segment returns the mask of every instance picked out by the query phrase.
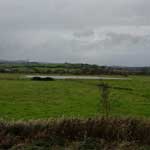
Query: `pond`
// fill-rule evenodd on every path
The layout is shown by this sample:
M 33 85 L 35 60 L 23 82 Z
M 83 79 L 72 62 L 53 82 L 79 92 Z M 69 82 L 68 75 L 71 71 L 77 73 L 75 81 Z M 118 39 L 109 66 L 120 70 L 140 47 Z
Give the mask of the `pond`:
M 44 75 L 46 76 L 42 75 L 27 75 L 26 78 L 34 78 L 35 77 L 46 78 L 50 77 L 48 78 L 59 79 L 74 79 L 75 81 L 75 79 L 90 80 L 130 80 L 130 78 L 126 78 L 116 77 L 106 77 L 92 76 L 65 76 L 51 75 L 48 76 Z

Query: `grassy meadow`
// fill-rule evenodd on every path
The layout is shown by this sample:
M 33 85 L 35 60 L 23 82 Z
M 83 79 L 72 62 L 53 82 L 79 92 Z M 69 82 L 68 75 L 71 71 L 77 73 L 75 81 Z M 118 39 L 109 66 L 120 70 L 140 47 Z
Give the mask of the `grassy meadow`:
M 28 79 L 23 78 L 24 75 L 12 74 L 0 74 L 0 83 L 1 87 L 0 92 L 0 118 L 6 119 L 23 120 L 35 119 L 54 118 L 61 118 L 59 117 L 70 118 L 75 117 L 84 118 L 102 116 L 103 114 L 103 109 L 100 103 L 100 90 L 96 85 L 103 82 L 99 80 L 66 80 L 44 81 L 32 81 Z M 129 76 L 130 80 L 111 80 L 103 81 L 112 86 L 116 87 L 131 88 L 133 91 L 110 89 L 110 99 L 111 103 L 110 114 L 111 116 L 142 117 L 150 117 L 150 108 L 149 110 L 150 102 L 150 77 L 146 76 Z

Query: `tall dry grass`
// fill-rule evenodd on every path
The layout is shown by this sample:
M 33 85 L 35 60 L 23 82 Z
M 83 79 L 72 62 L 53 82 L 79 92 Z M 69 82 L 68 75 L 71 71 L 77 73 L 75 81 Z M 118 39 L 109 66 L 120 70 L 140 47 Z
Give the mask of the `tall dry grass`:
M 64 139 L 70 141 L 79 140 L 83 140 L 86 138 L 90 138 L 103 139 L 107 141 L 107 142 L 120 141 L 128 141 L 132 142 L 133 141 L 140 144 L 145 144 L 150 145 L 150 122 L 149 120 L 131 119 L 132 118 L 124 119 L 119 119 L 109 118 L 107 119 L 103 118 L 100 118 L 96 119 L 88 119 L 84 120 L 80 119 L 55 119 L 44 121 L 43 120 L 33 121 L 24 122 L 20 121 L 16 122 L 12 122 L 0 121 L 0 145 L 7 148 L 7 147 L 11 147 L 12 145 L 24 143 L 29 143 L 33 141 L 34 140 L 42 140 L 53 139 L 57 138 Z

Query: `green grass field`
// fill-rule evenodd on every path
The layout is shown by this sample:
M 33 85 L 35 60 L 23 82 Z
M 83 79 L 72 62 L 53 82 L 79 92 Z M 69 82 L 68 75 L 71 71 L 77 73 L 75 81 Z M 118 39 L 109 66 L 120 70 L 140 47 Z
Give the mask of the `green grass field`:
M 16 119 L 14 120 L 23 119 L 27 120 L 30 119 L 38 119 L 58 117 L 79 117 L 84 118 L 102 115 L 103 114 L 103 110 L 100 103 L 100 91 L 96 85 L 102 81 L 95 80 L 66 80 L 44 81 L 34 81 L 22 79 L 19 79 L 20 75 L 10 74 L 0 74 L 0 86 L 1 84 L 0 93 L 0 118 L 9 119 Z M 145 117 L 150 117 L 150 77 L 142 76 L 129 76 L 133 80 L 123 81 L 104 81 L 113 86 L 131 88 L 133 89 L 133 91 L 111 90 L 110 96 L 111 106 L 110 114 L 113 116 L 122 116 Z

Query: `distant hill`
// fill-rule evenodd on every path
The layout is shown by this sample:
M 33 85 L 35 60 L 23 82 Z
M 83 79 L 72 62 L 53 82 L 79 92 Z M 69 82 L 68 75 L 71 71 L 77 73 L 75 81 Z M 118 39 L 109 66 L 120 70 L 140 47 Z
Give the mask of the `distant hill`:
M 89 64 L 75 63 L 77 64 L 69 63 L 56 63 L 38 62 L 22 60 L 11 61 L 9 60 L 0 60 L 0 72 L 13 73 L 32 73 L 51 74 L 57 74 L 62 75 L 66 74 L 79 75 L 124 75 L 126 76 L 131 74 L 140 75 L 150 75 L 150 67 L 136 67 L 118 66 L 101 66 L 93 64 Z

